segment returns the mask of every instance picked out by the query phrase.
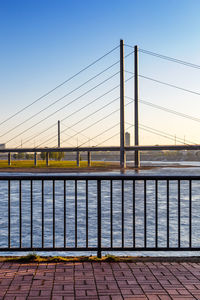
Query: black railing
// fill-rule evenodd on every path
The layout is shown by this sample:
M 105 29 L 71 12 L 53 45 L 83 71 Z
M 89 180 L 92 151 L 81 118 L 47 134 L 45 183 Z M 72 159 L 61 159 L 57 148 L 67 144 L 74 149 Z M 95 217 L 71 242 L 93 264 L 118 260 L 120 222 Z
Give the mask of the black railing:
M 88 175 L 44 176 L 0 176 L 0 251 L 97 251 L 99 258 L 102 251 L 106 252 L 117 251 L 200 251 L 200 176 L 131 176 L 127 175 L 105 176 Z

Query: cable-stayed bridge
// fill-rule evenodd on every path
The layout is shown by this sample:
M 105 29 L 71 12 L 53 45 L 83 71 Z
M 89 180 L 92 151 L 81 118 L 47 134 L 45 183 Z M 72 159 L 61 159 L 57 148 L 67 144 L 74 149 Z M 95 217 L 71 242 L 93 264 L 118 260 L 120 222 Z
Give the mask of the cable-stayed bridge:
M 0 150 L 0 152 L 8 152 L 10 162 L 10 152 L 35 152 L 35 161 L 37 152 L 77 152 L 77 158 L 81 151 L 87 152 L 100 151 L 119 151 L 121 168 L 126 166 L 126 151 L 135 151 L 135 167 L 139 166 L 139 151 L 156 150 L 200 150 L 200 145 L 194 142 L 167 132 L 139 122 L 139 104 L 187 120 L 198 123 L 200 122 L 199 118 L 153 102 L 139 97 L 139 82 L 140 78 L 149 82 L 153 82 L 157 85 L 200 97 L 199 92 L 149 76 L 138 73 L 138 57 L 139 53 L 161 60 L 193 69 L 200 69 L 199 65 L 156 53 L 126 44 L 121 40 L 120 45 L 115 47 L 99 58 L 80 70 L 76 74 L 65 80 L 26 106 L 17 111 L 0 122 L 1 131 L 0 138 L 8 147 Z M 139 130 L 167 139 L 181 143 L 181 145 L 139 145 Z M 134 130 L 134 146 L 125 146 L 125 134 L 127 130 Z M 96 65 L 101 66 L 101 70 L 97 72 Z M 43 102 L 50 97 L 47 103 Z M 52 96 L 56 93 L 56 99 Z M 67 91 L 64 90 L 67 85 Z

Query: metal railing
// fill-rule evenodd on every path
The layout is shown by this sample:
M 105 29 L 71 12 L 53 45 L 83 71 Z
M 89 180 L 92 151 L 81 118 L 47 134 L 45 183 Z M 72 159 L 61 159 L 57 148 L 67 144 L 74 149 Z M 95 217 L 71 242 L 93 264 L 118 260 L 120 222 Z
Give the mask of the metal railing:
M 97 175 L 37 176 L 14 176 L 0 176 L 0 251 L 97 251 L 99 258 L 102 252 L 123 251 L 200 251 L 200 176 L 161 176 Z

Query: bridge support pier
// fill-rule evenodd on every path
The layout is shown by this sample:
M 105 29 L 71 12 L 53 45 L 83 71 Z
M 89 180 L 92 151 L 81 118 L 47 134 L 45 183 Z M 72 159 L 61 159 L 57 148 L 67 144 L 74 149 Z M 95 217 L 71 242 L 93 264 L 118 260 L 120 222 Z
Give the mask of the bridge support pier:
M 135 152 L 135 168 L 139 168 L 140 166 L 140 153 L 137 149 Z
M 58 120 L 58 148 L 60 148 L 60 120 Z
M 87 154 L 88 163 L 88 167 L 92 166 L 91 165 L 91 152 L 89 150 Z
M 126 153 L 124 149 L 122 147 L 120 150 L 120 167 L 122 168 L 126 168 Z
M 46 152 L 46 166 L 49 166 L 49 152 Z
M 34 166 L 37 166 L 37 152 L 35 152 L 34 155 Z
M 81 152 L 77 151 L 77 167 L 80 167 L 80 153 Z
M 8 166 L 11 166 L 11 153 L 9 151 L 8 156 Z

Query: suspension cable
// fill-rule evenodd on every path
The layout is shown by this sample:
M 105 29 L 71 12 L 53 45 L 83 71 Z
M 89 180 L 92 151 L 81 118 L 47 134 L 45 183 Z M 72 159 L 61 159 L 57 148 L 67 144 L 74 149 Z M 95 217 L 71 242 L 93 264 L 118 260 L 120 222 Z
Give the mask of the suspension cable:
M 119 48 L 119 46 L 117 46 L 112 49 L 99 58 L 94 61 L 79 71 L 75 74 L 70 77 L 55 87 L 38 98 L 28 105 L 21 109 L 17 112 L 12 115 L 0 123 L 0 125 L 1 125 L 8 121 L 22 112 L 30 107 L 44 98 L 62 86 L 76 77 L 91 67 L 104 58 L 108 55 L 115 51 L 115 50 Z

